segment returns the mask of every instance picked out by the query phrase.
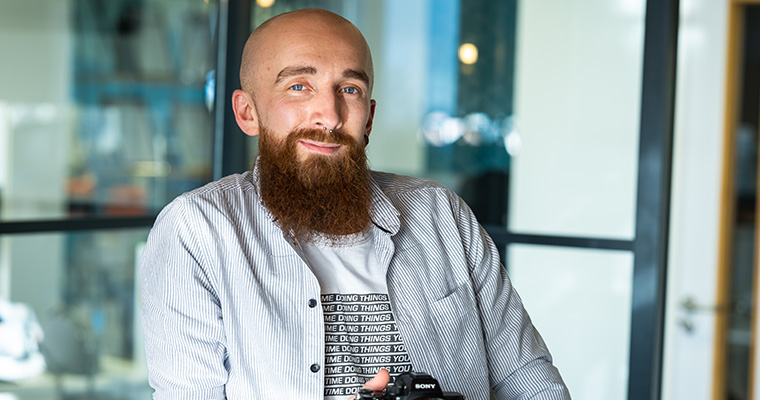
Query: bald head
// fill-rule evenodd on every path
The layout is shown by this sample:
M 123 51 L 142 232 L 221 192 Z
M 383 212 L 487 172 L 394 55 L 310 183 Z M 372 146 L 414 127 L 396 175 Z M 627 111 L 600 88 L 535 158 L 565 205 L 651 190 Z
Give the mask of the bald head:
M 373 70 L 369 46 L 359 30 L 347 20 L 331 12 L 315 9 L 303 9 L 277 16 L 264 23 L 251 34 L 245 46 L 240 74 L 242 90 L 233 91 L 233 106 L 238 124 L 247 135 L 256 136 L 263 129 L 283 137 L 300 129 L 341 130 L 361 142 L 363 136 L 370 134 L 376 102 L 372 100 Z
M 310 48 L 328 55 L 337 48 L 341 51 L 349 51 L 364 64 L 361 72 L 367 75 L 371 89 L 373 82 L 373 69 L 370 49 L 359 29 L 343 17 L 323 9 L 302 9 L 278 15 L 261 24 L 249 37 L 244 48 L 241 62 L 240 75 L 241 87 L 247 92 L 254 94 L 259 81 L 271 79 L 271 74 L 266 74 L 268 68 L 272 68 L 270 61 L 285 53 L 300 48 Z

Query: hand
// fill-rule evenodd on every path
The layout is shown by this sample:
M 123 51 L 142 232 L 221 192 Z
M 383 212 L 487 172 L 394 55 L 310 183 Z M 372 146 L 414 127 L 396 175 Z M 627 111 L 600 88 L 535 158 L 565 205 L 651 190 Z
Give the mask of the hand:
M 374 377 L 365 383 L 362 387 L 362 389 L 367 389 L 373 391 L 380 391 L 385 389 L 388 384 L 390 379 L 390 375 L 388 370 L 382 367 Z M 348 400 L 355 399 L 352 395 Z

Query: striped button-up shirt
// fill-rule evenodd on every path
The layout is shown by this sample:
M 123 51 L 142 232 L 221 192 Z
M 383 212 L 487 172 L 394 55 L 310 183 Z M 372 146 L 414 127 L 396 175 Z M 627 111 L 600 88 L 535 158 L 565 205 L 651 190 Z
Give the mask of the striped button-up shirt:
M 284 399 L 317 400 L 324 397 L 324 372 L 325 334 L 319 283 L 305 262 L 299 247 L 286 237 L 260 202 L 254 172 L 227 177 L 178 197 L 161 212 L 150 234 L 141 261 L 141 281 L 143 288 L 143 323 L 149 378 L 156 399 L 199 400 L 222 399 Z M 496 399 L 569 399 L 569 395 L 542 339 L 533 326 L 500 261 L 497 249 L 462 200 L 452 191 L 432 181 L 372 171 L 373 213 L 371 234 L 380 265 L 385 269 L 391 307 L 414 370 L 433 375 L 445 390 L 463 393 L 468 400 L 488 400 L 492 391 Z

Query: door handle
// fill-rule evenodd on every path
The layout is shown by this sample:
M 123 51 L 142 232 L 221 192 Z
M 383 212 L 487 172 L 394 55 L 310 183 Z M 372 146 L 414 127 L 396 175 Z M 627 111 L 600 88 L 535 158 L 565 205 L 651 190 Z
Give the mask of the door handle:
M 693 297 L 690 296 L 683 299 L 680 303 L 680 307 L 688 313 L 707 312 L 722 312 L 728 310 L 728 306 L 717 304 L 710 305 L 702 304 L 698 303 Z
M 693 297 L 689 296 L 682 300 L 679 304 L 680 308 L 688 315 L 678 319 L 678 325 L 688 333 L 693 333 L 695 327 L 690 316 L 691 316 L 697 313 L 715 313 L 729 311 L 729 306 L 718 304 L 699 304 Z

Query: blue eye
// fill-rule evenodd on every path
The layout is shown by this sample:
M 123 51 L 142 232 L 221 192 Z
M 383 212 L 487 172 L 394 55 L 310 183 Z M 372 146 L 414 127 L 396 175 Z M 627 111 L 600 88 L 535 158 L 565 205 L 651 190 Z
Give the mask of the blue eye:
M 353 87 L 345 87 L 347 88 L 343 88 L 341 91 L 348 94 L 358 94 L 359 92 L 359 90 L 357 88 Z
M 298 84 L 291 86 L 289 89 L 297 91 L 301 91 L 305 89 L 305 86 L 301 84 Z

